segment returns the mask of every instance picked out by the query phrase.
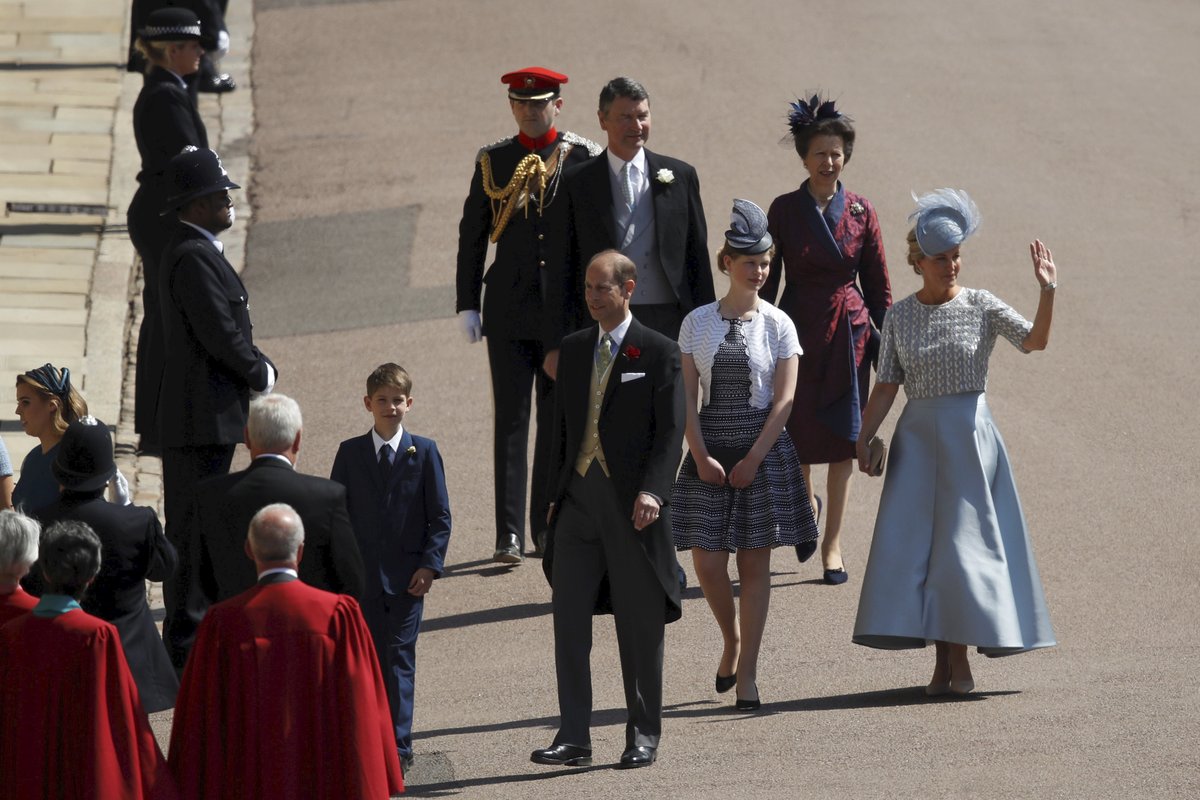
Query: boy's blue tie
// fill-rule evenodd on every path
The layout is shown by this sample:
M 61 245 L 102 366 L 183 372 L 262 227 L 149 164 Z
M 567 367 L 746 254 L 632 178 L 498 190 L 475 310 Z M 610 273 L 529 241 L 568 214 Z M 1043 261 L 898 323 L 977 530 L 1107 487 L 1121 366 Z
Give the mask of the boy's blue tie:
M 385 443 L 380 449 L 379 454 L 379 465 L 380 473 L 384 480 L 385 484 L 390 476 L 394 462 L 394 458 L 395 452 L 389 443 Z

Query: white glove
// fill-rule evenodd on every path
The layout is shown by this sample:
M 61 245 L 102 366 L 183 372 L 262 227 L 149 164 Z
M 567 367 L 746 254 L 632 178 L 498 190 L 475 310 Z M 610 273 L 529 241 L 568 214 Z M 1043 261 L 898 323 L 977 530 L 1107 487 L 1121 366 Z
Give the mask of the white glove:
M 217 49 L 212 55 L 213 61 L 218 61 L 228 54 L 230 47 L 230 38 L 227 30 L 219 30 L 217 37 Z
M 120 470 L 117 469 L 114 476 L 110 481 L 108 485 L 109 501 L 116 505 L 127 506 L 131 504 L 131 495 L 130 488 L 126 479 Z
M 265 364 L 267 371 L 267 385 L 261 392 L 257 391 L 251 390 L 251 397 L 258 397 L 269 394 L 273 391 L 277 377 L 277 373 L 270 363 Z
M 468 343 L 477 343 L 481 341 L 482 337 L 482 333 L 481 320 L 479 312 L 472 310 L 464 310 L 458 312 L 459 324 Z

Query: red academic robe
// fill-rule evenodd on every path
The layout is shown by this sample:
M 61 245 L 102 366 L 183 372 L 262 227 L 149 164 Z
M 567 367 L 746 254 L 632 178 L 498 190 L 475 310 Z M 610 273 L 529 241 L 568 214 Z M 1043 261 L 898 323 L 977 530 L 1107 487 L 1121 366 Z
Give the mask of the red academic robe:
M 6 594 L 0 594 L 0 626 L 29 612 L 37 605 L 38 598 L 30 595 L 19 586 L 13 592 Z
M 0 629 L 0 737 L 0 800 L 94 800 L 175 800 L 178 794 L 139 700 L 115 627 L 80 610 L 74 610 L 49 618 L 26 614 Z
M 258 586 L 210 608 L 200 626 L 184 675 L 176 706 L 169 756 L 171 768 L 185 798 L 197 800 L 257 800 L 268 797 L 382 800 L 403 791 L 403 782 L 383 684 L 374 646 L 355 599 L 322 591 L 295 581 Z

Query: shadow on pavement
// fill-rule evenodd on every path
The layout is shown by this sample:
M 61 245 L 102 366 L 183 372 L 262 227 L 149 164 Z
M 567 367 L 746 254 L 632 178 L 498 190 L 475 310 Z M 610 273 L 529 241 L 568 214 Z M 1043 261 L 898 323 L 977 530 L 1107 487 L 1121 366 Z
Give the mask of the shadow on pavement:
M 516 720 L 499 721 L 485 724 L 420 731 L 420 739 L 430 738 L 439 736 L 484 733 L 534 727 L 545 727 L 553 731 L 559 723 L 558 715 L 553 716 Z M 724 707 L 718 705 L 713 701 L 693 701 L 664 706 L 664 717 L 701 716 L 721 712 Z M 598 710 L 592 711 L 591 728 L 609 726 L 625 726 L 628 711 L 623 707 Z M 686 706 L 706 706 L 702 709 L 683 710 Z
M 604 765 L 595 765 L 587 767 L 566 768 L 529 764 L 532 768 L 543 767 L 548 771 L 542 772 L 490 776 L 422 785 L 418 784 L 406 785 L 405 797 L 433 797 L 454 794 L 467 787 L 497 785 L 547 780 L 562 777 L 576 775 L 598 770 L 615 768 L 616 763 Z
M 474 625 L 517 620 L 547 615 L 551 612 L 551 603 L 526 603 L 463 613 L 423 620 L 419 631 L 423 632 L 459 628 Z

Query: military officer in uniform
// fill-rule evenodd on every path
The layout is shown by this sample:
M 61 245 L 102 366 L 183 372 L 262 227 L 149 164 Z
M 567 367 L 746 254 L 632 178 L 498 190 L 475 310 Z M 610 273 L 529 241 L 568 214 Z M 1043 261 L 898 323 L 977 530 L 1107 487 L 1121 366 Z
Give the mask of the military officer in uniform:
M 486 336 L 494 404 L 494 449 L 496 540 L 494 562 L 520 564 L 525 548 L 525 532 L 528 434 L 532 393 L 536 396 L 537 420 L 529 517 L 536 552 L 541 552 L 548 503 L 546 493 L 553 401 L 553 382 L 541 368 L 545 353 L 556 350 L 563 331 L 559 330 L 559 312 L 543 306 L 548 284 L 561 279 L 566 243 L 566 200 L 560 184 L 564 170 L 601 153 L 602 146 L 568 131 L 558 131 L 554 123 L 564 103 L 559 90 L 569 77 L 541 67 L 531 67 L 501 76 L 520 133 L 480 149 L 460 225 L 456 308 L 467 342 L 476 343 Z M 489 242 L 496 244 L 494 260 L 485 275 L 484 267 Z

